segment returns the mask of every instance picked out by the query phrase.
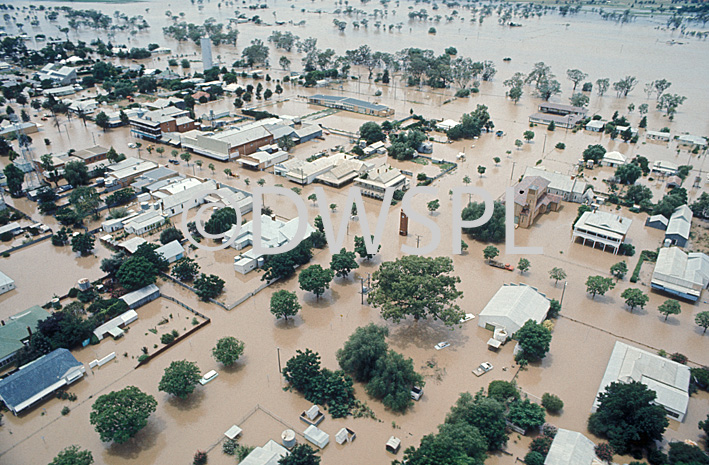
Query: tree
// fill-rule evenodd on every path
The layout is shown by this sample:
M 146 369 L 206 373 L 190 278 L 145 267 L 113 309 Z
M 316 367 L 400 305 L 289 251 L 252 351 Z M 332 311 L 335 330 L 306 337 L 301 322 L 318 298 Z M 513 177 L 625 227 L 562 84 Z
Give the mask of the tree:
M 699 422 L 698 424 L 698 428 L 704 431 L 705 435 L 709 436 L 709 414 L 707 414 L 707 419 Z
M 588 74 L 584 73 L 578 69 L 567 69 L 567 78 L 575 84 L 572 91 L 576 91 L 577 85 L 587 78 Z
M 448 327 L 459 323 L 465 314 L 455 302 L 463 293 L 455 288 L 460 281 L 459 277 L 449 275 L 453 270 L 452 260 L 446 256 L 433 258 L 410 255 L 399 258 L 392 262 L 384 262 L 372 276 L 372 289 L 367 300 L 376 308 L 380 308 L 382 317 L 397 323 L 408 316 L 413 316 L 416 321 L 430 317 L 435 320 L 442 320 Z
M 592 160 L 596 163 L 600 163 L 606 153 L 606 149 L 602 146 L 598 144 L 590 145 L 585 149 L 583 153 L 583 157 L 584 161 Z
M 181 399 L 185 399 L 193 392 L 201 377 L 201 373 L 198 367 L 194 362 L 190 362 L 185 359 L 180 361 L 174 361 L 165 369 L 164 374 L 158 385 L 159 390 L 175 396 Z
M 44 175 L 46 179 L 50 182 L 54 183 L 57 188 L 58 186 L 58 182 L 61 176 L 54 166 L 52 154 L 45 154 L 40 157 L 41 162 L 41 166 Z
M 628 271 L 628 267 L 626 262 L 622 261 L 615 264 L 610 267 L 610 273 L 619 280 L 622 280 Z
M 511 399 L 515 401 L 519 399 L 520 395 L 517 387 L 514 383 L 502 380 L 494 380 L 489 383 L 488 388 L 488 397 L 495 399 L 501 403 L 506 404 Z
M 494 399 L 484 396 L 482 390 L 473 396 L 469 393 L 462 393 L 456 403 L 451 409 L 445 420 L 445 424 L 454 425 L 469 425 L 479 430 L 485 439 L 487 446 L 487 450 L 497 450 L 503 447 L 507 442 L 506 423 L 504 414 L 505 410 L 504 405 Z
M 546 353 L 549 351 L 549 347 L 552 337 L 550 330 L 538 323 L 530 319 L 526 321 L 524 325 L 514 334 L 514 338 L 518 341 L 522 351 L 521 357 L 529 361 L 539 360 L 545 357 Z
M 294 292 L 290 292 L 284 289 L 277 291 L 272 295 L 270 302 L 270 310 L 272 314 L 278 318 L 282 317 L 287 320 L 289 316 L 295 316 L 301 308 L 301 306 L 298 301 L 297 296 Z
M 177 242 L 183 241 L 184 237 L 181 231 L 174 227 L 170 227 L 163 230 L 160 235 L 160 242 L 164 245 L 174 241 L 179 241 Z
M 366 245 L 363 236 L 355 236 L 354 241 L 354 250 L 359 256 L 365 260 L 371 260 L 374 256 L 374 254 L 369 254 L 366 248 Z M 381 244 L 380 244 L 377 249 L 378 252 L 381 248 Z M 373 241 L 373 235 L 371 239 Z
M 439 209 L 440 205 L 440 201 L 437 199 L 435 199 L 427 203 L 427 207 L 430 213 L 432 213 Z
M 517 86 L 513 86 L 507 93 L 507 95 L 515 104 L 518 103 L 521 98 L 523 94 L 523 90 L 522 87 Z
M 285 56 L 281 56 L 279 60 L 279 64 L 283 70 L 288 70 L 290 69 L 291 61 Z
M 101 111 L 96 115 L 95 119 L 95 123 L 101 128 L 105 131 L 109 126 L 109 118 L 106 114 L 105 112 Z
M 698 313 L 695 318 L 695 323 L 699 326 L 703 328 L 704 328 L 703 334 L 705 334 L 707 330 L 708 327 L 709 329 L 709 311 L 704 311 L 699 313 Z
M 557 318 L 561 310 L 561 307 L 560 302 L 555 299 L 551 299 L 550 302 L 550 306 L 548 311 L 547 314 L 549 318 Z
M 610 85 L 610 80 L 607 78 L 597 79 L 596 84 L 598 91 L 599 96 L 603 96 L 608 89 Z
M 302 270 L 299 276 L 299 284 L 301 289 L 307 292 L 313 292 L 316 296 L 318 300 L 328 287 L 334 276 L 334 272 L 330 269 L 324 269 L 319 265 L 316 264 Z
M 244 343 L 232 336 L 227 336 L 218 340 L 216 345 L 212 350 L 212 354 L 215 359 L 226 366 L 230 366 L 237 362 L 244 351 Z
M 221 294 L 224 287 L 225 281 L 218 276 L 213 274 L 207 275 L 202 273 L 198 279 L 194 283 L 195 293 L 204 301 L 208 301 L 215 298 Z
M 321 460 L 320 456 L 317 456 L 315 450 L 306 444 L 296 444 L 290 452 L 290 454 L 279 459 L 278 464 L 281 465 L 319 465 Z
M 588 96 L 582 93 L 574 93 L 570 99 L 570 101 L 571 105 L 579 107 L 586 107 L 589 103 L 590 100 Z
M 613 283 L 612 278 L 607 278 L 600 276 L 589 276 L 586 282 L 587 289 L 587 293 L 591 293 L 594 299 L 596 294 L 600 295 L 604 295 L 609 290 L 615 288 L 615 283 Z
M 632 381 L 628 383 L 612 382 L 603 393 L 598 394 L 598 407 L 595 413 L 591 414 L 588 421 L 588 429 L 594 434 L 607 438 L 615 451 L 620 454 L 624 454 L 634 446 L 642 447 L 649 446 L 655 441 L 661 440 L 664 432 L 669 423 L 664 408 L 654 403 L 656 397 L 656 393 L 640 382 Z
M 107 160 L 111 163 L 116 163 L 126 158 L 124 157 L 126 156 L 122 156 L 112 147 L 108 150 L 107 156 Z
M 87 255 L 91 253 L 94 247 L 94 239 L 92 235 L 88 233 L 83 233 L 75 236 L 71 238 L 72 251 L 79 252 L 82 256 Z
M 386 355 L 379 358 L 376 363 L 371 379 L 366 387 L 367 393 L 373 397 L 381 400 L 384 405 L 394 411 L 402 412 L 412 405 L 411 390 L 414 386 L 423 386 L 424 382 L 423 377 L 415 372 L 412 359 L 406 359 L 400 354 L 390 349 Z
M 670 120 L 673 120 L 675 114 L 678 107 L 683 104 L 686 100 L 686 96 L 681 96 L 677 94 L 663 94 L 659 99 L 656 108 L 660 111 L 664 109 Z
M 676 300 L 672 299 L 668 299 L 662 304 L 657 308 L 660 313 L 665 315 L 665 322 L 670 315 L 676 315 L 681 313 L 681 308 L 680 303 Z
M 99 434 L 102 441 L 107 442 L 112 441 L 119 444 L 124 443 L 137 434 L 142 428 L 146 426 L 148 417 L 156 410 L 157 402 L 154 397 L 144 393 L 134 386 L 129 386 L 119 391 L 114 391 L 108 394 L 102 395 L 94 402 L 90 416 L 90 422 Z
M 634 308 L 638 307 L 642 309 L 646 305 L 650 298 L 639 289 L 629 288 L 624 290 L 621 294 L 621 298 L 625 299 L 625 303 L 630 309 L 631 313 L 633 312 Z
M 345 248 L 342 248 L 339 254 L 333 254 L 330 264 L 330 269 L 335 272 L 336 277 L 345 277 L 354 269 L 360 268 L 356 260 L 356 256 L 355 252 L 347 252 Z
M 68 184 L 72 185 L 74 187 L 85 185 L 89 183 L 89 176 L 88 169 L 82 161 L 70 161 L 64 165 L 64 177 Z
M 533 131 L 529 130 L 528 130 L 523 133 L 523 138 L 528 142 L 529 142 L 534 138 L 535 134 Z
M 475 239 L 482 242 L 486 242 L 499 243 L 505 241 L 505 208 L 503 204 L 499 202 L 494 202 L 494 208 L 492 218 L 484 225 L 474 228 L 464 228 L 463 232 Z M 463 210 L 461 215 L 463 220 L 468 221 L 476 220 L 482 216 L 485 210 L 485 203 L 470 202 Z
M 370 323 L 369 325 L 363 327 L 359 327 L 352 333 L 342 349 L 337 351 L 337 359 L 339 364 L 343 371 L 353 376 L 356 381 L 363 382 L 367 382 L 371 380 L 375 371 L 377 361 L 386 355 L 388 348 L 385 338 L 389 333 L 387 328 Z
M 617 97 L 626 97 L 634 89 L 638 82 L 638 80 L 633 76 L 626 76 L 626 77 L 614 83 L 613 84 L 613 88 L 617 93 Z
M 481 177 L 482 177 L 486 170 L 486 167 L 481 165 L 480 164 L 477 168 L 477 171 L 480 176 Z
M 267 46 L 263 44 L 263 41 L 259 39 L 253 39 L 250 46 L 246 47 L 242 52 L 242 57 L 246 60 L 249 67 L 252 67 L 256 64 L 267 64 L 268 60 L 269 50 Z
M 7 182 L 8 189 L 13 197 L 18 197 L 22 195 L 22 190 L 24 179 L 25 173 L 14 164 L 10 163 L 4 168 L 3 172 L 6 178 Z
M 71 445 L 62 450 L 52 461 L 49 465 L 90 465 L 94 463 L 94 460 L 91 451 L 86 450 L 82 450 L 76 445 Z
M 386 140 L 386 135 L 381 128 L 376 122 L 371 121 L 365 123 L 361 125 L 359 129 L 360 137 L 366 141 L 368 145 L 377 142 Z
M 514 143 L 517 148 L 519 149 L 523 146 L 523 142 L 519 139 L 516 139 Z
M 671 442 L 669 445 L 669 450 L 668 457 L 670 465 L 709 465 L 709 456 L 697 446 L 683 442 Z
M 100 203 L 100 196 L 93 187 L 77 187 L 71 194 L 69 200 L 70 204 L 74 206 L 77 215 L 83 218 L 92 212 L 97 216 Z M 115 198 L 119 199 L 120 195 Z M 119 194 L 117 193 L 113 194 L 114 195 Z
M 603 461 L 610 464 L 612 462 L 614 453 L 613 448 L 607 443 L 600 443 L 595 446 L 594 451 L 596 456 Z
M 175 263 L 172 268 L 171 274 L 173 276 L 181 281 L 185 281 L 189 282 L 193 280 L 197 275 L 199 271 L 200 267 L 194 260 L 188 257 L 184 257 L 176 262 Z
M 122 264 L 116 274 L 117 279 L 126 290 L 130 291 L 140 289 L 154 283 L 157 276 L 158 270 L 154 264 L 144 257 L 140 257 L 132 256 Z
M 230 230 L 237 221 L 236 211 L 231 207 L 225 207 L 217 210 L 211 215 L 209 220 L 205 224 L 204 228 L 206 233 L 213 234 L 222 234 Z
M 616 170 L 615 177 L 622 183 L 627 185 L 631 185 L 635 183 L 639 179 L 642 174 L 642 171 L 640 167 L 634 164 L 627 164 L 619 166 Z
M 461 422 L 456 424 L 445 423 L 439 426 L 438 434 L 430 434 L 422 438 L 418 449 L 411 447 L 407 448 L 404 453 L 404 463 L 411 465 L 452 464 L 482 465 L 486 457 L 487 444 L 484 436 L 479 429 L 466 423 Z
M 557 284 L 559 280 L 564 280 L 567 276 L 566 272 L 562 268 L 554 267 L 549 271 L 549 273 L 550 279 L 554 279 L 555 281 L 555 285 Z
M 530 451 L 525 455 L 524 460 L 525 465 L 544 465 L 545 457 L 541 453 L 534 451 Z
M 189 162 L 191 159 L 191 154 L 187 152 L 184 152 L 180 154 L 180 158 L 186 162 L 187 166 L 189 166 Z
M 309 348 L 304 351 L 297 350 L 295 356 L 288 360 L 282 372 L 285 379 L 292 388 L 306 395 L 314 390 L 320 376 L 320 357 L 318 353 L 312 352 Z
M 525 258 L 521 258 L 518 263 L 517 268 L 521 273 L 525 273 L 526 272 L 530 269 L 531 265 L 530 261 L 529 260 Z
M 510 404 L 509 410 L 507 416 L 507 420 L 516 425 L 526 430 L 535 429 L 541 427 L 544 423 L 546 415 L 544 408 L 537 404 L 533 403 L 528 399 L 519 400 Z
M 497 247 L 490 245 L 492 246 L 487 246 L 483 251 L 484 259 L 488 260 L 488 263 L 499 255 L 499 250 Z
M 553 394 L 548 393 L 544 393 L 542 397 L 542 406 L 547 409 L 550 413 L 558 413 L 563 409 L 564 405 L 563 401 L 557 396 Z

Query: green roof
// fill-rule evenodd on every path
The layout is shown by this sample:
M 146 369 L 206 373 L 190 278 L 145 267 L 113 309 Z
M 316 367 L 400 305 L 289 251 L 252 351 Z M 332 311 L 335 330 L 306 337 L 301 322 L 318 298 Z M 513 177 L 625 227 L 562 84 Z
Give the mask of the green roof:
M 23 347 L 23 341 L 29 338 L 28 326 L 32 331 L 36 331 L 38 322 L 49 317 L 50 313 L 39 306 L 34 306 L 13 316 L 6 321 L 4 326 L 0 326 L 0 360 L 4 359 Z

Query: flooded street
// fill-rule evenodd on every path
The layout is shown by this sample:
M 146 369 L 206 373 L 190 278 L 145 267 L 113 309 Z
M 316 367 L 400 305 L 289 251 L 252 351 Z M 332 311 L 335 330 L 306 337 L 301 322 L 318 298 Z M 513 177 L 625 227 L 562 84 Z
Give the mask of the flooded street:
M 125 336 L 72 352 L 84 364 L 115 351 L 116 360 L 92 371 L 68 389 L 79 397 L 76 403 L 53 398 L 17 418 L 6 411 L 0 431 L 0 464 L 48 463 L 66 445 L 75 444 L 92 452 L 97 463 L 110 465 L 188 463 L 196 450 L 208 450 L 210 464 L 233 464 L 235 459 L 220 452 L 223 433 L 235 423 L 244 429 L 238 443 L 258 447 L 290 427 L 300 435 L 306 427 L 297 417 L 311 405 L 299 394 L 286 391 L 278 367 L 305 347 L 321 354 L 323 368 L 338 369 L 335 353 L 356 328 L 372 322 L 389 327 L 389 346 L 414 360 L 416 369 L 426 377 L 425 394 L 406 415 L 391 413 L 356 384 L 356 396 L 373 410 L 377 419 L 327 418 L 320 426 L 332 439 L 322 452 L 323 464 L 385 464 L 404 456 L 386 453 L 384 445 L 391 434 L 402 439 L 402 449 L 417 445 L 424 435 L 433 433 L 461 392 L 475 393 L 496 379 L 514 380 L 536 402 L 546 391 L 557 395 L 566 403 L 562 414 L 546 417 L 555 426 L 581 432 L 600 443 L 586 428 L 587 418 L 616 339 L 655 352 L 659 350 L 687 355 L 690 366 L 708 365 L 707 336 L 693 321 L 696 314 L 709 309 L 705 299 L 695 304 L 681 303 L 682 313 L 665 320 L 656 308 L 669 297 L 650 291 L 651 264 L 645 264 L 637 285 L 623 279 L 604 296 L 589 297 L 584 284 L 589 275 L 609 276 L 610 266 L 624 259 L 633 271 L 642 250 L 655 250 L 662 243 L 664 232 L 643 226 L 647 216 L 623 209 L 617 213 L 633 220 L 627 239 L 636 249 L 634 257 L 622 257 L 571 241 L 571 228 L 579 204 L 563 203 L 560 211 L 543 214 L 530 229 L 515 229 L 516 245 L 543 247 L 543 255 L 528 255 L 532 268 L 524 274 L 489 267 L 482 258 L 486 244 L 463 237 L 470 247 L 464 254 L 452 256 L 463 295 L 460 308 L 477 316 L 502 284 L 523 282 L 560 301 L 564 284 L 549 279 L 548 270 L 561 266 L 567 274 L 561 317 L 556 321 L 550 352 L 543 361 L 518 372 L 510 342 L 494 353 L 486 348 L 490 333 L 472 321 L 452 330 L 437 322 L 405 320 L 396 325 L 381 318 L 378 310 L 361 303 L 361 283 L 383 262 L 401 257 L 401 245 L 427 244 L 432 232 L 412 221 L 407 238 L 398 235 L 399 205 L 390 207 L 380 254 L 345 278 L 336 278 L 320 300 L 300 290 L 296 277 L 276 283 L 230 310 L 199 301 L 191 291 L 159 278 L 160 291 L 207 316 L 212 321 L 143 366 L 135 368 L 143 346 L 153 353 L 162 333 L 175 329 L 182 334 L 192 326 L 193 314 L 163 297 L 137 310 L 139 316 Z M 455 119 L 484 103 L 503 138 L 486 133 L 476 140 L 434 144 L 433 157 L 452 162 L 465 153 L 457 168 L 431 184 L 439 193 L 417 197 L 413 205 L 429 217 L 425 203 L 438 197 L 442 207 L 431 217 L 441 229 L 442 242 L 432 256 L 451 256 L 453 210 L 449 190 L 462 186 L 465 175 L 497 199 L 524 174 L 527 167 L 537 166 L 571 175 L 586 146 L 597 143 L 631 158 L 637 155 L 695 167 L 684 184 L 691 202 L 706 190 L 706 150 L 695 155 L 675 145 L 646 142 L 643 134 L 636 145 L 596 133 L 534 127 L 535 138 L 518 149 L 514 143 L 529 127 L 528 118 L 540 102 L 527 87 L 518 105 L 505 98 L 504 81 L 517 71 L 527 73 L 538 60 L 551 65 L 564 92 L 553 100 L 567 104 L 572 85 L 565 77 L 566 68 L 579 68 L 590 75 L 588 80 L 636 75 L 640 83 L 628 98 L 617 98 L 611 89 L 603 98 L 592 92 L 588 114 L 625 114 L 635 128 L 642 117 L 636 110 L 628 115 L 627 105 L 649 103 L 648 130 L 669 127 L 673 133 L 709 134 L 706 41 L 659 29 L 666 19 L 644 17 L 625 25 L 604 21 L 591 11 L 563 18 L 554 13 L 522 22 L 520 29 L 499 26 L 495 15 L 472 25 L 468 9 L 461 9 L 462 20 L 436 24 L 436 36 L 425 33 L 432 24 L 408 20 L 408 3 L 390 4 L 383 24 L 405 23 L 401 31 L 383 32 L 373 26 L 352 30 L 353 17 L 332 15 L 333 2 L 274 2 L 254 13 L 240 4 L 206 2 L 201 9 L 187 2 L 143 2 L 131 4 L 77 3 L 71 7 L 142 14 L 152 26 L 148 31 L 110 38 L 131 47 L 157 43 L 172 49 L 172 55 L 199 58 L 195 44 L 164 38 L 162 28 L 170 23 L 164 10 L 185 11 L 187 20 L 199 24 L 212 17 L 225 24 L 237 7 L 250 17 L 258 13 L 265 22 L 306 20 L 306 26 L 240 24 L 237 46 L 213 47 L 213 57 L 229 68 L 254 37 L 265 41 L 274 30 L 290 30 L 301 37 L 316 36 L 320 48 L 333 48 L 339 55 L 364 43 L 379 51 L 393 52 L 408 47 L 431 48 L 438 54 L 453 45 L 462 56 L 494 61 L 499 73 L 469 98 L 453 99 L 455 90 L 406 87 L 398 74 L 389 86 L 367 80 L 367 70 L 353 68 L 350 74 L 362 76 L 324 89 L 285 84 L 281 102 L 258 102 L 266 112 L 306 117 L 326 128 L 355 133 L 363 122 L 385 120 L 347 112 L 324 112 L 301 97 L 318 93 L 345 95 L 391 105 L 400 120 L 412 111 L 429 119 Z M 243 171 L 236 162 L 225 163 L 194 155 L 188 164 L 168 165 L 172 147 L 166 145 L 164 154 L 129 148 L 136 140 L 126 127 L 101 131 L 92 122 L 62 116 L 46 122 L 34 138 L 32 157 L 100 145 L 165 165 L 182 173 L 251 191 L 259 178 L 271 185 L 296 186 L 271 172 Z M 67 246 L 60 249 L 47 240 L 0 258 L 0 270 L 15 279 L 18 289 L 0 296 L 0 319 L 64 294 L 82 278 L 97 279 L 103 276 L 99 264 L 112 253 L 98 241 L 93 255 L 81 258 Z M 157 398 L 157 410 L 134 439 L 123 445 L 102 443 L 88 420 L 91 407 L 97 396 L 132 385 Z M 228 306 L 261 285 L 261 270 L 242 275 L 233 270 L 234 248 L 214 253 L 189 249 L 203 272 L 217 274 L 226 281 L 225 291 L 217 300 Z M 157 390 L 163 371 L 174 359 L 195 361 L 203 373 L 216 369 L 220 376 L 182 401 Z M 671 421 L 665 439 L 704 442 L 696 423 L 709 411 L 709 394 L 701 392 L 692 395 L 684 423 Z M 688 96 L 671 123 L 641 91 L 646 82 L 663 78 L 672 82 L 671 92 Z M 270 296 L 280 288 L 295 292 L 303 310 L 292 320 L 278 322 L 269 311 Z M 210 354 L 217 340 L 231 335 L 245 342 L 245 354 L 233 368 L 225 369 Z M 333 134 L 295 147 L 293 156 L 302 160 L 338 145 L 350 147 L 350 138 Z M 493 454 L 485 464 L 511 465 L 524 456 L 531 438 L 510 434 L 509 455 Z M 349 213 L 347 189 L 324 187 L 329 203 L 337 204 L 332 223 Z M 620 295 L 631 286 L 650 294 L 648 306 L 630 313 Z M 38 214 L 34 201 L 7 198 L 8 204 L 57 230 L 56 219 Z M 615 171 L 605 167 L 582 172 L 596 193 L 609 193 L 605 180 Z M 282 79 L 287 73 L 275 67 L 283 54 L 300 70 L 300 54 L 271 49 L 271 78 Z M 282 219 L 296 216 L 295 206 L 272 196 L 264 202 Z M 227 109 L 234 112 L 233 96 L 195 107 L 197 115 Z M 439 167 L 389 159 L 390 165 L 415 173 L 436 173 Z M 311 225 L 321 205 L 305 200 L 320 183 L 301 188 Z M 658 201 L 667 190 L 663 179 L 641 178 Z M 372 230 L 383 204 L 367 197 L 366 216 Z M 353 444 L 338 445 L 333 438 L 344 425 L 358 434 Z M 351 251 L 355 235 L 361 235 L 361 219 L 350 220 L 344 244 Z M 69 32 L 69 39 L 91 41 L 102 33 L 85 29 Z M 470 371 L 484 361 L 494 364 L 493 372 L 478 378 Z M 316 250 L 312 263 L 330 266 L 330 250 Z M 139 61 L 149 67 L 167 68 L 167 55 Z M 331 23 L 335 17 L 349 22 L 345 33 L 338 33 Z M 521 256 L 506 255 L 502 244 L 500 260 L 515 265 Z M 356 6 L 371 13 L 380 4 L 363 4 Z M 450 347 L 436 352 L 435 343 L 448 340 Z M 172 69 L 179 73 L 202 70 L 199 62 L 188 70 Z M 696 174 L 703 178 L 698 188 L 690 185 Z M 59 413 L 65 404 L 72 410 L 66 417 Z M 58 2 L 32 2 L 36 5 L 55 6 Z M 487 168 L 483 177 L 477 174 L 479 164 Z M 240 86 L 256 82 L 239 77 Z M 441 4 L 439 15 L 453 10 Z M 617 212 L 613 204 L 600 210 Z M 157 243 L 158 233 L 145 238 Z M 619 464 L 632 459 L 615 456 Z M 15 8 L 31 4 L 17 0 Z M 101 220 L 86 224 L 92 230 Z M 237 177 L 223 174 L 228 167 Z

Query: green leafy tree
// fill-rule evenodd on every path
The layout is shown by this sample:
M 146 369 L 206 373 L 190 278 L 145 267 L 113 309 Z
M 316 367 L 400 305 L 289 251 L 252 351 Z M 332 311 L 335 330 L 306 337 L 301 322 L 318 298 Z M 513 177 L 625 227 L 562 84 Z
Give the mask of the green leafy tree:
M 204 225 L 205 232 L 212 234 L 222 234 L 230 230 L 237 221 L 236 211 L 230 207 L 225 207 L 217 210 L 211 215 L 209 220 Z
M 321 457 L 317 456 L 315 450 L 306 444 L 296 444 L 287 456 L 280 458 L 278 462 L 279 465 L 319 465 L 321 461 Z
M 176 262 L 173 266 L 171 272 L 172 276 L 176 278 L 181 281 L 192 282 L 197 275 L 199 271 L 200 267 L 194 260 L 188 257 L 184 257 Z
M 223 292 L 225 281 L 218 276 L 213 274 L 207 275 L 203 273 L 195 280 L 194 285 L 195 291 L 202 301 L 209 301 L 210 299 L 214 299 Z
M 157 277 L 158 271 L 156 266 L 144 257 L 140 257 L 132 256 L 122 264 L 116 274 L 118 281 L 126 290 L 130 291 L 140 289 L 151 284 L 155 283 Z
M 486 167 L 481 165 L 480 164 L 477 168 L 477 171 L 481 178 L 483 176 L 486 171 Z
M 380 326 L 370 323 L 369 325 L 357 328 L 350 336 L 343 348 L 337 351 L 337 359 L 339 364 L 343 371 L 353 376 L 356 381 L 362 382 L 366 382 L 370 381 L 374 373 L 377 361 L 386 355 L 388 348 L 385 338 L 388 336 L 388 330 L 385 326 Z
M 591 414 L 588 421 L 588 429 L 594 434 L 608 439 L 610 444 L 618 454 L 624 454 L 633 447 L 648 447 L 655 441 L 661 440 L 664 432 L 669 423 L 664 408 L 655 403 L 656 393 L 640 382 L 632 381 L 628 383 L 612 382 L 598 397 L 599 404 L 595 413 Z
M 287 320 L 290 316 L 296 315 L 301 308 L 301 306 L 298 301 L 297 296 L 294 292 L 292 292 L 282 289 L 273 293 L 270 302 L 270 310 L 272 314 L 278 318 L 283 318 Z
M 709 456 L 697 446 L 683 442 L 670 442 L 668 457 L 670 465 L 709 465 Z
M 93 187 L 78 187 L 72 191 L 69 200 L 70 204 L 73 206 L 77 214 L 83 218 L 84 218 L 93 212 L 97 216 L 100 203 L 100 196 Z
M 506 431 L 505 408 L 503 404 L 494 399 L 484 396 L 482 390 L 474 395 L 466 392 L 461 394 L 455 405 L 451 409 L 445 420 L 445 424 L 458 425 L 462 425 L 466 424 L 478 429 L 485 439 L 487 444 L 487 450 L 493 451 L 503 448 L 507 442 L 508 438 Z
M 404 463 L 408 465 L 427 465 L 438 464 L 483 465 L 486 455 L 487 444 L 484 437 L 478 429 L 466 423 L 454 424 L 443 423 L 445 424 L 439 425 L 439 434 L 430 434 L 422 438 L 418 448 L 410 447 L 404 451 Z
M 365 140 L 368 145 L 377 142 L 386 140 L 386 135 L 381 128 L 376 122 L 371 121 L 365 123 L 360 127 L 359 132 L 361 138 Z
M 108 394 L 102 395 L 94 402 L 90 416 L 90 422 L 99 434 L 102 441 L 106 442 L 125 443 L 147 425 L 147 421 L 150 415 L 156 410 L 157 402 L 152 396 L 144 393 L 134 386 L 129 386 L 119 391 L 114 391 Z
M 88 184 L 90 178 L 87 166 L 81 161 L 70 161 L 65 164 L 64 169 L 64 178 L 67 182 L 69 184 L 76 187 Z
M 628 271 L 628 267 L 626 262 L 622 261 L 615 264 L 610 267 L 610 273 L 619 280 L 622 280 Z
M 355 252 L 347 252 L 345 248 L 342 248 L 338 254 L 333 254 L 330 264 L 330 269 L 335 272 L 335 276 L 344 278 L 354 269 L 360 268 L 356 260 L 356 256 Z
M 41 163 L 41 167 L 45 176 L 49 182 L 54 183 L 57 188 L 58 186 L 58 182 L 61 176 L 54 166 L 52 154 L 45 154 L 40 157 Z
M 552 338 L 551 331 L 542 325 L 530 319 L 526 321 L 524 325 L 514 334 L 514 338 L 518 341 L 522 351 L 521 357 L 529 361 L 539 360 L 544 358 L 549 349 L 550 343 Z
M 550 307 L 547 315 L 548 315 L 549 318 L 557 318 L 561 310 L 561 307 L 560 302 L 554 299 L 550 299 Z
M 597 163 L 601 162 L 606 152 L 606 150 L 602 145 L 596 144 L 594 145 L 590 145 L 585 149 L 583 153 L 583 158 L 585 162 L 591 160 Z
M 438 198 L 427 203 L 427 207 L 430 213 L 432 213 L 438 210 L 440 206 L 440 200 L 439 202 Z
M 160 242 L 164 245 L 176 241 L 181 242 L 184 238 L 182 232 L 178 229 L 174 227 L 170 227 L 163 230 L 160 235 Z
M 366 387 L 367 393 L 373 397 L 381 400 L 384 405 L 394 411 L 402 412 L 412 405 L 411 390 L 414 386 L 423 386 L 423 377 L 415 372 L 412 359 L 406 359 L 400 354 L 391 350 L 384 356 L 380 357 L 377 361 L 371 378 Z
M 285 379 L 291 387 L 307 396 L 311 392 L 315 391 L 320 375 L 320 358 L 319 354 L 308 349 L 304 351 L 297 350 L 295 356 L 288 360 L 282 372 Z
M 90 254 L 93 250 L 95 241 L 92 235 L 88 233 L 83 233 L 72 237 L 71 242 L 72 247 L 72 251 L 78 252 L 82 255 L 86 255 Z
M 528 142 L 529 142 L 534 138 L 535 134 L 533 131 L 529 130 L 528 130 L 523 133 L 523 138 Z
M 503 204 L 499 202 L 495 202 L 492 218 L 484 225 L 473 228 L 463 228 L 463 232 L 467 234 L 471 237 L 481 242 L 486 242 L 499 243 L 505 241 L 505 208 Z M 468 221 L 475 220 L 483 216 L 485 209 L 485 203 L 470 202 L 463 210 L 461 215 L 463 220 Z
M 565 271 L 561 268 L 557 267 L 553 267 L 549 272 L 550 279 L 554 279 L 555 281 L 555 285 L 557 284 L 559 280 L 564 280 L 567 276 Z
M 530 261 L 529 260 L 525 258 L 521 258 L 518 263 L 517 268 L 521 273 L 525 273 L 526 272 L 530 269 L 531 265 Z
M 649 297 L 643 293 L 640 289 L 629 288 L 624 290 L 621 294 L 621 298 L 625 299 L 625 303 L 630 308 L 631 314 L 635 307 L 643 309 L 649 300 Z
M 190 362 L 185 359 L 180 361 L 174 361 L 165 369 L 164 374 L 158 385 L 159 390 L 182 399 L 187 398 L 193 392 L 201 377 L 200 371 L 198 367 L 194 362 Z
M 90 465 L 94 463 L 94 460 L 91 451 L 81 449 L 76 445 L 71 445 L 62 450 L 52 461 L 49 465 Z
M 430 317 L 435 320 L 440 320 L 449 327 L 459 323 L 465 314 L 455 302 L 463 293 L 457 290 L 456 285 L 461 279 L 450 274 L 453 270 L 452 260 L 446 256 L 433 258 L 410 255 L 399 258 L 392 262 L 384 262 L 372 276 L 372 289 L 367 300 L 376 308 L 380 308 L 382 317 L 397 323 L 408 316 L 413 316 L 416 321 Z
M 499 255 L 499 250 L 497 247 L 493 246 L 487 246 L 483 251 L 484 259 L 488 261 L 489 262 L 495 258 Z
M 313 292 L 318 299 L 322 296 L 332 280 L 334 276 L 334 272 L 330 269 L 324 269 L 319 265 L 315 264 L 308 267 L 301 271 L 299 275 L 299 284 L 301 289 L 307 292 Z
M 537 404 L 533 403 L 527 399 L 519 400 L 510 404 L 509 410 L 507 416 L 507 420 L 516 425 L 526 430 L 533 430 L 541 427 L 544 423 L 546 416 L 544 408 Z
M 105 131 L 109 126 L 110 122 L 109 123 L 109 118 L 106 114 L 105 112 L 101 111 L 96 115 L 95 119 L 95 123 L 101 128 Z
M 212 354 L 215 359 L 226 366 L 230 366 L 237 362 L 243 353 L 244 351 L 244 343 L 232 336 L 227 336 L 218 340 L 216 345 L 212 350 Z
M 541 453 L 534 451 L 530 451 L 525 455 L 524 460 L 525 465 L 544 465 L 545 457 Z
M 658 307 L 658 311 L 665 316 L 665 322 L 670 315 L 676 315 L 681 313 L 681 308 L 680 303 L 676 300 L 672 299 L 668 299 L 662 304 Z
M 560 412 L 563 408 L 564 404 L 562 400 L 557 396 L 553 394 L 548 393 L 544 393 L 542 397 L 542 406 L 547 409 L 550 413 L 556 413 Z
M 619 166 L 616 170 L 615 177 L 623 184 L 629 185 L 633 185 L 642 175 L 642 171 L 640 167 L 632 163 Z
M 695 318 L 695 323 L 699 326 L 703 328 L 704 328 L 703 334 L 705 334 L 707 330 L 708 327 L 709 329 L 709 311 L 704 311 L 699 313 L 698 313 Z
M 363 236 L 355 236 L 354 241 L 354 250 L 359 256 L 365 260 L 371 260 L 374 256 L 374 254 L 368 254 Z M 381 244 L 380 244 L 377 249 L 378 252 L 381 248 Z M 374 236 L 371 236 L 372 241 Z
M 602 276 L 589 276 L 586 281 L 587 293 L 592 294 L 592 298 L 595 298 L 595 295 L 604 295 L 609 290 L 614 288 L 615 284 L 611 278 L 607 278 Z
M 502 403 L 507 403 L 510 399 L 515 400 L 519 400 L 520 395 L 516 385 L 510 382 L 502 380 L 494 380 L 489 383 L 488 388 L 488 397 L 492 398 Z
M 11 196 L 15 197 L 19 197 L 22 193 L 22 189 L 24 181 L 25 173 L 14 164 L 10 163 L 4 168 L 3 172 L 5 176 L 7 183 L 8 190 L 10 191 Z

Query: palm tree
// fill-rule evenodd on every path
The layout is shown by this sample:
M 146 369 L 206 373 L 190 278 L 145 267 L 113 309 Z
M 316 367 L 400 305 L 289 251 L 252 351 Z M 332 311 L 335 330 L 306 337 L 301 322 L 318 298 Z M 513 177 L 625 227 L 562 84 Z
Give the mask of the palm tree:
M 201 172 L 203 161 L 201 160 L 196 160 L 195 163 L 199 168 Z

